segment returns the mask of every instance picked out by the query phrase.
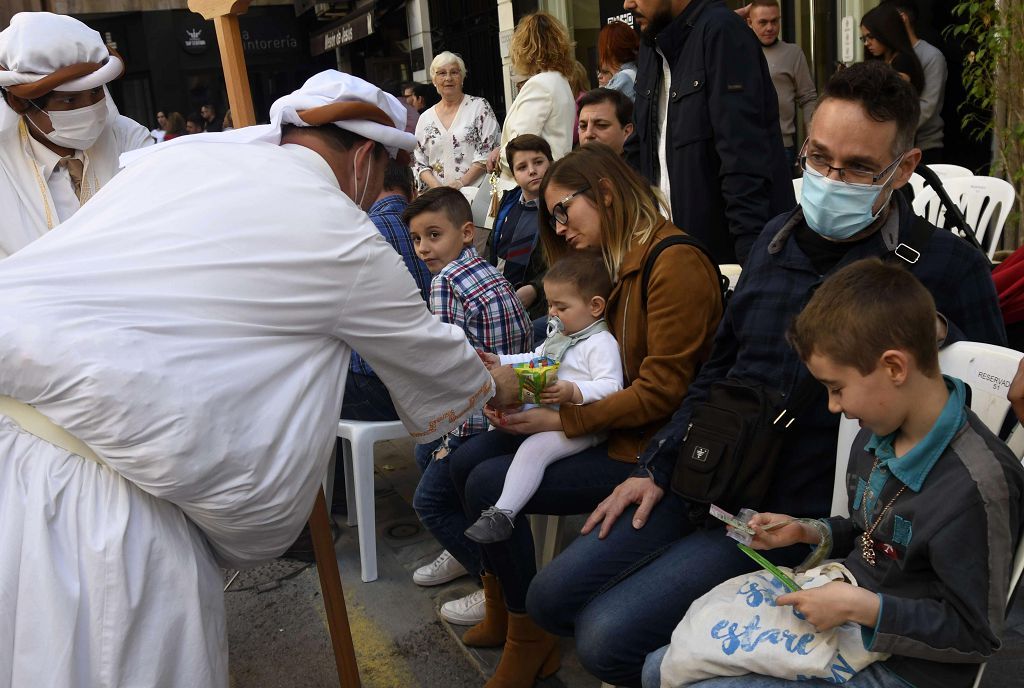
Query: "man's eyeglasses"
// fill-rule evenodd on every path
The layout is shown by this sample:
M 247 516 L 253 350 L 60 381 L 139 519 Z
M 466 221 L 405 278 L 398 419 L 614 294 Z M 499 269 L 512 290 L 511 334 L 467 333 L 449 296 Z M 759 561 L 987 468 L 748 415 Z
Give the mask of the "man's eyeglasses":
M 849 184 L 873 185 L 884 177 L 900 163 L 904 156 L 903 152 L 881 171 L 877 173 L 870 169 L 856 166 L 846 167 L 836 167 L 832 165 L 827 157 L 820 153 L 812 153 L 798 157 L 798 161 L 802 169 L 811 173 L 827 177 L 834 171 L 842 182 Z
M 570 202 L 577 196 L 589 190 L 589 185 L 588 185 L 570 194 L 554 205 L 550 214 L 549 223 L 552 229 L 556 229 L 556 223 L 564 225 L 568 224 L 568 218 L 567 209 Z

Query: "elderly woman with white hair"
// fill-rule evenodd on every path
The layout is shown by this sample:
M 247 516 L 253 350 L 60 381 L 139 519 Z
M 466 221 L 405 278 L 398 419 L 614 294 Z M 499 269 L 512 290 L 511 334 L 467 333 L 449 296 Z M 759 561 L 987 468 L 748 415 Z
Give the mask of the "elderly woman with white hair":
M 464 94 L 463 83 L 467 73 L 464 61 L 456 54 L 446 51 L 435 56 L 430 66 L 431 79 L 441 97 L 441 101 L 422 113 L 416 127 L 417 146 L 414 155 L 413 171 L 419 183 L 429 188 L 448 186 L 458 189 L 475 187 L 485 172 L 488 154 L 498 143 L 501 129 L 491 107 L 485 99 Z

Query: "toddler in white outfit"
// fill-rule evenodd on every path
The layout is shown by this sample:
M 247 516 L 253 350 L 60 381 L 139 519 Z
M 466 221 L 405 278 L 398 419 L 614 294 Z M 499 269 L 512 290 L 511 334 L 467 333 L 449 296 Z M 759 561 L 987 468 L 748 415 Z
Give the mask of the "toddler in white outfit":
M 557 381 L 543 390 L 540 396 L 541 404 L 556 406 L 565 403 L 588 404 L 623 389 L 623 375 L 619 348 L 603 317 L 607 300 L 612 288 L 610 276 L 599 254 L 581 252 L 569 254 L 550 268 L 544 278 L 544 288 L 549 307 L 548 337 L 535 352 L 515 355 L 480 354 L 488 367 L 525 363 L 542 356 L 558 360 Z M 502 493 L 494 506 L 484 511 L 481 516 L 464 534 L 472 540 L 484 544 L 506 540 L 511 536 L 513 520 L 533 495 L 542 481 L 544 472 L 551 463 L 593 446 L 605 438 L 594 433 L 569 439 L 563 431 L 546 431 L 527 436 L 517 450 L 506 476 Z

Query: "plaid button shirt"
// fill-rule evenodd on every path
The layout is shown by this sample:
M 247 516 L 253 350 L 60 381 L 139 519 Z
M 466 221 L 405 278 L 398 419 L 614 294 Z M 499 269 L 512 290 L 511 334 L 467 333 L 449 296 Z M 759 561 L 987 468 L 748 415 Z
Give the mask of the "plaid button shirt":
M 431 311 L 444 322 L 458 326 L 464 330 L 470 343 L 475 349 L 498 354 L 514 354 L 532 350 L 532 324 L 512 286 L 497 270 L 480 257 L 474 247 L 463 248 L 459 257 L 444 267 L 432 280 L 429 301 Z M 488 429 L 487 421 L 482 412 L 473 415 L 454 433 L 459 436 L 466 437 Z
M 379 200 L 368 211 L 369 218 L 384 238 L 400 255 L 413 278 L 424 300 L 428 301 L 431 278 L 429 271 L 424 263 L 417 256 L 406 225 L 402 222 L 401 215 L 409 203 L 401 195 L 395 194 Z M 375 375 L 371 367 L 357 352 L 353 351 L 350 360 L 350 371 L 364 375 Z
M 793 237 L 796 224 L 804 222 L 800 208 L 771 220 L 755 243 L 715 337 L 712 355 L 691 385 L 681 407 L 648 446 L 634 475 L 651 475 L 660 486 L 667 488 L 693 406 L 705 400 L 712 383 L 727 378 L 766 386 L 784 392 L 788 399 L 800 380 L 811 375 L 785 338 L 786 329 L 822 282 L 840 266 L 821 276 Z M 915 265 L 902 264 L 927 287 L 950 327 L 945 344 L 963 339 L 1005 345 L 1006 337 L 990 269 L 983 255 L 952 232 L 936 228 Z M 828 516 L 831 500 L 839 416 L 828 413 L 825 387 L 820 386 L 785 436 L 774 483 L 763 509 L 801 516 Z M 886 255 L 883 237 L 889 223 L 867 240 L 852 247 L 841 265 L 863 258 Z M 912 211 L 900 193 L 892 195 L 896 206 L 889 220 L 900 241 L 910 241 Z

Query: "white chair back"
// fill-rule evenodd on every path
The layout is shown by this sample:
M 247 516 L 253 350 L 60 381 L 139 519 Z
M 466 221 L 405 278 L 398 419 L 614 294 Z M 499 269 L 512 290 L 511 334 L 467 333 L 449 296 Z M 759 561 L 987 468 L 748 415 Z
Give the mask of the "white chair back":
M 922 176 L 915 172 L 911 176 L 909 183 L 913 190 L 915 199 L 921 195 L 925 190 L 925 180 Z
M 991 177 L 973 176 L 943 180 L 943 186 L 950 198 L 960 209 L 989 258 L 993 255 L 998 246 L 1005 223 L 1015 200 L 1015 191 L 1007 181 Z M 915 212 L 937 226 L 942 227 L 945 220 L 945 211 L 934 190 L 928 187 L 914 197 L 913 208 Z
M 940 179 L 944 183 L 948 179 L 974 176 L 974 172 L 968 168 L 952 164 L 931 164 L 926 166 L 933 171 Z
M 803 177 L 793 178 L 792 182 L 795 196 L 797 204 L 800 204 L 801 200 L 802 187 L 803 183 Z

